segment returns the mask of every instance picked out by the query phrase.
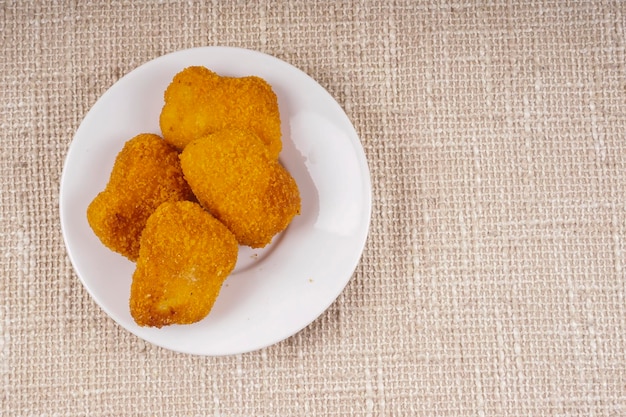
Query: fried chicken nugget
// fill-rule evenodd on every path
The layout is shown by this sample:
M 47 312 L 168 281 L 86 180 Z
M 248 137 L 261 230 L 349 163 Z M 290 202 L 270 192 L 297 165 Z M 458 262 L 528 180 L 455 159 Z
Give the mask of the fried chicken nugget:
M 171 144 L 181 150 L 194 139 L 229 127 L 238 127 L 254 131 L 268 147 L 271 156 L 276 160 L 282 148 L 279 107 L 276 94 L 265 80 L 256 76 L 240 77 L 223 77 L 202 66 L 191 66 L 176 74 L 164 94 L 165 103 L 160 116 L 160 125 L 164 139 Z
M 241 130 L 224 130 L 190 142 L 180 155 L 181 164 L 185 178 L 201 204 L 232 231 L 240 244 L 258 248 L 266 246 L 274 236 L 286 228 L 296 214 L 300 213 L 301 201 L 297 184 L 289 173 L 270 153 L 259 138 L 252 132 Z
M 129 304 L 132 317 L 141 326 L 161 327 L 172 324 L 189 324 L 199 321 L 208 315 L 214 304 L 224 281 L 234 268 L 237 260 L 238 246 L 236 239 L 230 231 L 197 203 L 187 201 L 162 203 L 148 220 L 142 236 L 139 256 L 132 280 Z
M 193 195 L 183 176 L 177 150 L 154 134 L 140 134 L 127 141 L 117 156 L 108 182 L 104 190 L 97 195 L 87 208 L 88 223 L 96 235 L 105 246 L 133 261 L 138 258 L 140 236 L 148 218 L 162 202 L 194 199 Z

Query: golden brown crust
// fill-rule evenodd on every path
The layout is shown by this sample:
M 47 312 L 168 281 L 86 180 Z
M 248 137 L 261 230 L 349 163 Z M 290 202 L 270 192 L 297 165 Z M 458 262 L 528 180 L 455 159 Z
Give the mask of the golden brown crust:
M 237 241 L 230 231 L 197 203 L 185 201 L 164 203 L 150 216 L 141 238 L 141 247 L 136 269 L 133 275 L 129 305 L 132 316 L 138 325 L 160 327 L 172 324 L 188 324 L 197 322 L 208 315 L 220 291 L 223 282 L 233 269 L 237 261 L 238 249 Z
M 166 201 L 174 201 L 192 199 L 193 195 L 183 176 L 177 151 L 155 134 L 140 134 L 129 140 L 117 156 L 108 183 L 105 188 L 90 204 L 87 211 L 87 219 L 94 232 L 105 246 L 123 255 L 133 261 L 137 259 L 139 252 L 139 238 L 148 218 L 160 204 Z
M 164 139 L 177 148 L 181 150 L 194 139 L 227 128 L 235 127 L 247 129 L 255 132 L 267 146 L 272 157 L 277 159 L 282 147 L 279 109 L 276 95 L 269 84 L 260 77 L 252 76 L 238 78 L 220 76 L 204 67 L 191 66 L 176 74 L 164 94 L 165 104 L 160 115 L 160 125 Z
M 183 173 L 199 202 L 234 233 L 239 243 L 256 248 L 263 247 L 269 243 L 276 234 L 284 230 L 295 216 L 300 213 L 301 203 L 299 191 L 296 182 L 278 161 L 272 158 L 258 137 L 252 132 L 240 130 L 223 130 L 191 142 L 180 155 Z

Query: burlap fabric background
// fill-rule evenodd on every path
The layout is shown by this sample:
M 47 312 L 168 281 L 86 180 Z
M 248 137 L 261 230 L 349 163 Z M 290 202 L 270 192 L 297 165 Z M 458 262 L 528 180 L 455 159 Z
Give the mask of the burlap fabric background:
M 0 3 L 0 94 L 2 279 L 0 285 L 0 415 L 93 416 L 133 415 L 308 416 L 433 416 L 626 415 L 626 4 L 619 1 L 571 1 L 553 2 L 368 2 L 211 2 L 132 2 Z M 208 45 L 238 46 L 266 52 L 301 68 L 324 86 L 345 109 L 359 133 L 370 164 L 373 186 L 373 211 L 370 234 L 362 259 L 348 286 L 331 308 L 310 326 L 284 342 L 257 352 L 220 358 L 180 355 L 143 342 L 119 327 L 96 306 L 78 280 L 66 255 L 59 224 L 58 189 L 65 154 L 80 121 L 102 93 L 128 71 L 162 54 L 189 47 Z

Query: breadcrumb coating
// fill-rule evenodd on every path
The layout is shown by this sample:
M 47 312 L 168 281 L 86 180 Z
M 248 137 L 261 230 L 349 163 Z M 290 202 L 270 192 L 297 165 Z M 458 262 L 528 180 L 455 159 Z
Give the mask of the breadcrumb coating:
M 177 148 L 181 150 L 194 139 L 227 128 L 240 128 L 253 131 L 267 146 L 272 158 L 277 159 L 282 148 L 279 107 L 277 97 L 269 84 L 263 79 L 256 76 L 238 77 L 223 77 L 202 66 L 191 66 L 176 74 L 164 94 L 165 103 L 160 116 L 160 125 L 164 139 Z
M 140 236 L 148 218 L 162 202 L 194 199 L 193 195 L 183 176 L 177 150 L 154 134 L 140 134 L 127 141 L 117 156 L 108 182 L 104 190 L 96 196 L 87 208 L 87 220 L 96 235 L 105 246 L 133 261 L 139 256 L 139 244 Z
M 190 324 L 201 320 L 209 314 L 221 289 L 223 283 L 235 266 L 238 253 L 238 244 L 232 233 L 209 213 L 196 203 L 187 201 L 164 203 L 151 215 L 142 234 L 140 251 L 136 269 L 133 275 L 129 302 L 131 314 L 138 325 L 160 327 L 173 324 Z
M 256 248 L 263 247 L 270 243 L 273 237 L 287 227 L 295 215 L 300 213 L 301 201 L 297 184 L 287 170 L 275 159 L 257 136 L 249 131 L 230 129 L 207 135 L 188 144 L 180 156 L 182 169 L 186 180 L 200 203 L 233 232 L 240 244 Z

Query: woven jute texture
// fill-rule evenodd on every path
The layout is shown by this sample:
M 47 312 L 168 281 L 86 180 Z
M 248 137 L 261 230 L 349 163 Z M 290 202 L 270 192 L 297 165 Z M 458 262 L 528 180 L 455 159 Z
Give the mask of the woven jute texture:
M 0 181 L 0 230 L 2 242 L 0 293 L 0 415 L 35 416 L 522 416 L 625 416 L 626 404 L 626 3 L 619 1 L 494 1 L 218 2 L 0 2 Z M 99 97 L 122 76 L 149 60 L 176 50 L 207 45 L 239 46 L 273 55 L 305 71 L 332 94 L 350 117 L 361 139 L 371 171 L 373 203 L 370 232 L 360 263 L 344 291 L 326 312 L 297 335 L 260 351 L 225 357 L 183 355 L 148 344 L 117 325 L 93 301 L 72 269 L 62 237 L 58 207 L 60 182 L 65 154 L 82 119 Z

